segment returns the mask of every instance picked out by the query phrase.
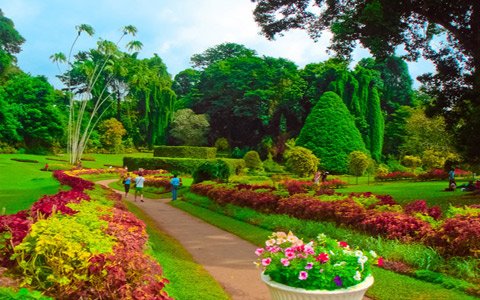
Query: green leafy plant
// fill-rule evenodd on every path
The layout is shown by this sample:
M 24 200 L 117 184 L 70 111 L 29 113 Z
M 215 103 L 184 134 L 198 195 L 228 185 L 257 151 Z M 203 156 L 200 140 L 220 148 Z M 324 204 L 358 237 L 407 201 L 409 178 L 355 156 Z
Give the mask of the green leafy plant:
M 223 181 L 227 182 L 230 175 L 230 170 L 228 166 L 224 161 L 220 160 L 216 160 L 214 161 L 207 161 L 200 165 L 194 172 L 192 176 L 194 180 L 194 183 L 196 183 L 208 180 L 216 180 Z
M 319 159 L 308 149 L 301 147 L 294 147 L 285 152 L 286 164 L 287 170 L 288 170 L 297 175 L 302 177 L 304 176 L 308 176 L 314 173 L 317 169 L 319 163 Z

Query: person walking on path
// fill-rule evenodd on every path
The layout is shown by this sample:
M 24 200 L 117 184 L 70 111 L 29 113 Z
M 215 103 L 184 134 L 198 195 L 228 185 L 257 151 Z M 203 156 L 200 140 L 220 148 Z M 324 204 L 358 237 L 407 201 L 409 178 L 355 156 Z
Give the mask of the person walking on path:
M 131 183 L 131 178 L 130 173 L 127 173 L 127 174 L 123 181 L 125 193 L 125 197 L 126 199 L 129 192 Z
M 145 179 L 142 173 L 139 173 L 137 177 L 135 179 L 135 189 L 134 200 L 135 202 L 137 198 L 137 194 L 140 194 L 140 201 L 143 202 L 144 202 L 143 197 L 143 190 Z
M 177 198 L 177 191 L 180 185 L 181 180 L 180 179 L 177 175 L 174 174 L 174 175 L 170 182 L 171 186 L 172 196 L 172 201 L 176 200 Z

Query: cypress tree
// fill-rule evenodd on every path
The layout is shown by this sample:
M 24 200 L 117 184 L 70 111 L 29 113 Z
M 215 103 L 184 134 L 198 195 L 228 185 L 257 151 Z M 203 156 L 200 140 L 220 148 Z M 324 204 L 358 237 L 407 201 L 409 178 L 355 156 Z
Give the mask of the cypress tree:
M 359 151 L 366 152 L 365 146 L 359 131 L 356 127 L 353 118 L 348 109 L 340 97 L 335 92 L 325 92 L 309 114 L 297 140 L 296 145 L 304 147 L 311 150 L 320 160 L 321 169 L 336 173 L 346 173 L 348 170 L 348 155 L 353 151 Z

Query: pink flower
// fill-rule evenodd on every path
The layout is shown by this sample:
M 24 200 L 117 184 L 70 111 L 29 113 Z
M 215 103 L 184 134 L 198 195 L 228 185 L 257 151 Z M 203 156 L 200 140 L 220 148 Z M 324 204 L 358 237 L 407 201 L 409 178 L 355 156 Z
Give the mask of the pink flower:
M 262 259 L 262 261 L 261 261 L 263 266 L 267 266 L 271 263 L 272 259 L 270 258 L 264 258 L 266 259 Z
M 342 248 L 347 248 L 348 246 L 349 245 L 345 242 L 343 241 L 339 241 L 341 242 L 338 242 L 339 246 L 344 247 Z
M 266 250 L 263 248 L 258 248 L 259 249 L 256 249 L 255 253 L 258 257 L 259 256 Z
M 301 280 L 306 280 L 308 277 L 308 273 L 305 271 L 300 271 L 298 279 L 299 278 Z
M 326 263 L 329 259 L 329 257 L 327 253 L 320 253 L 316 258 L 316 260 L 322 263 Z
M 285 254 L 288 259 L 294 259 L 296 256 L 294 251 L 292 250 L 288 251 L 285 251 Z
M 379 257 L 378 260 L 377 264 L 379 267 L 383 267 L 384 261 L 383 257 Z
M 308 263 L 307 264 L 305 267 L 306 270 L 309 270 L 313 268 L 313 263 L 310 262 Z
M 285 258 L 283 258 L 282 257 L 281 262 L 284 266 L 289 266 L 290 264 L 290 263 L 289 259 Z

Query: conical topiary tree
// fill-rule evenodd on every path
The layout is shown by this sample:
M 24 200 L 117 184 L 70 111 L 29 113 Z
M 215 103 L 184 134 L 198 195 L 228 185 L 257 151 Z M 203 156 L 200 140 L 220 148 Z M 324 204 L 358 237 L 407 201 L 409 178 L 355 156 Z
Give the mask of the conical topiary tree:
M 346 173 L 348 170 L 348 156 L 351 152 L 356 151 L 366 152 L 364 143 L 359 131 L 356 126 L 353 118 L 348 109 L 340 97 L 333 92 L 325 92 L 309 114 L 297 140 L 296 145 L 310 149 L 320 160 L 320 164 L 322 169 L 337 173 Z

